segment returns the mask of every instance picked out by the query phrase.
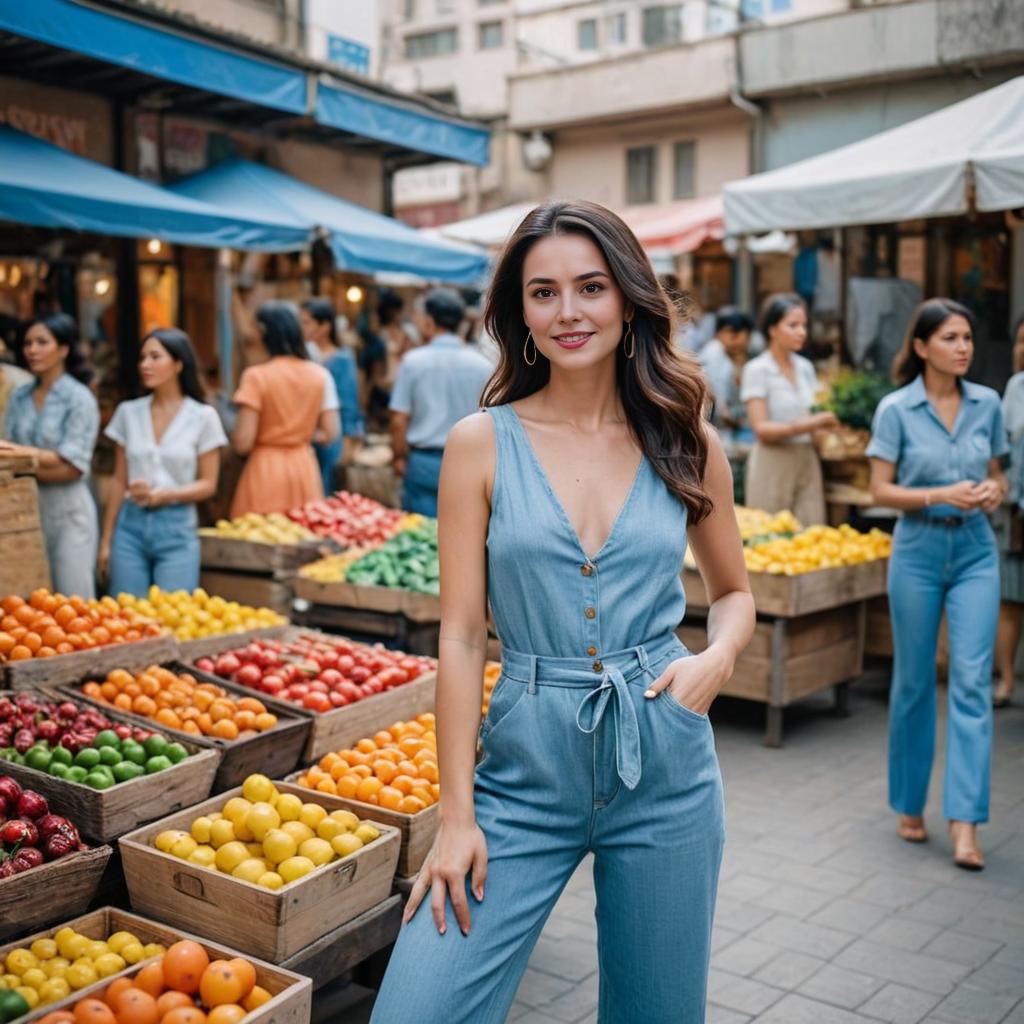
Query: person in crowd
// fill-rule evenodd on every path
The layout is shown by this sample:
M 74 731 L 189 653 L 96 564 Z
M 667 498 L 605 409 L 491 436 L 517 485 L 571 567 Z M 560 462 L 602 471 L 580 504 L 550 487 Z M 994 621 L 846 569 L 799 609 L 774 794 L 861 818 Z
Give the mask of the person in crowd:
M 40 514 L 53 586 L 58 592 L 89 598 L 95 597 L 95 569 L 99 532 L 96 506 L 87 481 L 99 428 L 99 407 L 87 384 L 92 376 L 82 354 L 77 323 L 68 314 L 56 313 L 30 322 L 24 340 L 23 355 L 34 379 L 13 392 L 5 409 L 4 434 L 8 440 L 0 443 L 0 450 L 25 453 L 36 458 Z
M 367 401 L 368 414 L 371 420 L 379 420 L 387 415 L 392 390 L 401 360 L 411 346 L 411 341 L 402 324 L 402 311 L 405 304 L 398 294 L 388 289 L 383 289 L 380 294 L 376 311 L 375 324 L 371 321 L 363 331 L 364 351 L 363 369 L 366 375 L 368 392 Z
M 0 423 L 2 423 L 6 406 L 15 390 L 20 387 L 33 381 L 32 374 L 27 370 L 17 365 L 13 352 L 6 342 L 3 330 L 0 324 Z M 4 319 L 0 314 L 0 322 Z M 12 321 L 15 326 L 18 321 Z
M 230 509 L 232 518 L 250 512 L 265 513 L 282 512 L 324 496 L 322 480 L 312 443 L 330 445 L 339 434 L 338 400 L 329 373 L 308 358 L 297 313 L 289 303 L 272 301 L 261 304 L 254 317 L 269 360 L 245 369 L 233 399 L 239 410 L 232 438 L 232 448 L 247 458 Z
M 994 707 L 1006 707 L 1011 701 L 1015 680 L 1015 658 L 1021 635 L 1022 620 L 1024 616 L 1024 318 L 1020 319 L 1014 333 L 1013 362 L 1014 373 L 1006 387 L 1003 400 L 1003 415 L 1011 446 L 1008 501 L 998 521 L 997 535 L 1001 558 L 1000 570 L 1001 596 L 996 652 L 1000 680 L 993 696 Z
M 197 503 L 211 498 L 217 490 L 221 451 L 229 443 L 215 409 L 206 403 L 193 346 L 187 334 L 176 328 L 159 328 L 143 340 L 139 361 L 139 374 L 146 396 L 119 404 L 104 434 L 115 444 L 115 469 L 105 512 L 97 566 L 101 579 L 109 576 L 109 592 L 145 596 L 153 584 L 166 591 L 193 590 L 199 585 L 200 567 Z
M 1008 449 L 997 392 L 965 380 L 974 352 L 974 316 L 965 306 L 941 297 L 920 304 L 893 367 L 898 388 L 878 404 L 867 454 L 871 460 L 871 491 L 878 505 L 904 510 L 895 530 L 888 585 L 894 643 L 894 665 L 890 700 L 889 800 L 899 817 L 898 832 L 906 841 L 923 842 L 927 837 L 923 818 L 934 753 L 936 721 L 936 648 L 943 610 L 949 625 L 948 717 L 943 805 L 952 840 L 954 863 L 971 871 L 984 867 L 976 826 L 988 820 L 992 726 L 992 661 L 999 602 L 998 558 L 993 532 L 985 513 L 997 510 L 1009 489 L 999 461 Z
M 815 430 L 838 425 L 832 412 L 811 413 L 819 386 L 813 364 L 798 354 L 807 339 L 807 311 L 802 299 L 793 294 L 773 294 L 766 299 L 761 314 L 761 329 L 768 341 L 766 352 L 748 362 L 742 371 L 740 400 L 745 404 L 748 420 L 756 439 L 746 465 L 745 498 L 747 505 L 771 512 L 790 510 L 804 526 L 826 522 L 822 469 L 812 436 Z
M 371 1017 L 373 1024 L 404 1024 L 413 1001 L 424 1021 L 503 1022 L 545 920 L 582 858 L 595 855 L 601 1021 L 696 1024 L 704 1022 L 712 921 L 723 838 L 722 786 L 707 710 L 753 632 L 755 618 L 732 501 L 732 478 L 721 443 L 704 421 L 704 376 L 673 348 L 673 311 L 637 239 L 617 215 L 590 202 L 550 201 L 526 216 L 499 258 L 486 313 L 489 333 L 501 344 L 501 362 L 484 395 L 484 407 L 452 429 L 444 459 L 439 516 L 442 610 L 437 708 L 443 797 L 440 832 L 406 903 L 405 920 Z M 679 574 L 688 539 L 712 599 L 707 650 L 692 657 L 673 634 L 686 604 Z M 489 600 L 502 644 L 503 666 L 480 737 L 484 754 L 474 776 Z M 437 301 L 428 302 L 432 317 L 451 322 Z
M 429 292 L 418 309 L 418 328 L 427 344 L 408 353 L 401 365 L 390 400 L 392 442 L 395 472 L 403 478 L 402 505 L 408 511 L 436 517 L 441 460 L 448 435 L 455 423 L 479 408 L 481 393 L 494 368 L 486 358 L 471 349 L 456 333 L 464 318 L 464 305 L 457 293 L 443 288 Z
M 754 437 L 747 426 L 745 405 L 740 401 L 740 377 L 747 358 L 750 335 L 753 325 L 751 318 L 734 307 L 723 307 L 716 313 L 715 336 L 700 350 L 699 359 L 709 383 L 714 404 L 711 419 L 714 426 L 719 429 L 724 440 L 752 441 Z
M 359 404 L 359 385 L 356 359 L 352 350 L 341 345 L 337 333 L 335 313 L 332 304 L 326 299 L 314 298 L 303 302 L 300 311 L 300 323 L 310 358 L 322 365 L 331 375 L 340 404 L 341 429 L 340 436 L 327 445 L 317 444 L 315 448 L 322 476 L 325 495 L 335 491 L 335 474 L 339 461 L 344 465 L 349 464 L 365 434 L 365 422 Z

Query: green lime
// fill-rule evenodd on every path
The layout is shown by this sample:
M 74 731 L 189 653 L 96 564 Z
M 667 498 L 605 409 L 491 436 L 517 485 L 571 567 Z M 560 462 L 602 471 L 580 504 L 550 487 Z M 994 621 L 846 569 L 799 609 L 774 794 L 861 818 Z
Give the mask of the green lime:
M 84 767 L 80 765 L 74 765 L 68 769 L 65 778 L 69 781 L 79 783 L 83 783 L 89 771 Z
M 103 730 L 98 733 L 92 744 L 98 748 L 111 747 L 118 748 L 120 745 L 120 741 L 116 733 L 112 730 Z
M 140 744 L 133 740 L 127 740 L 122 743 L 121 750 L 122 758 L 138 765 L 143 766 L 147 759 L 146 749 Z
M 19 992 L 12 991 L 0 991 L 0 1021 L 7 1022 L 12 1021 L 28 1013 L 30 1009 L 28 1002 Z
M 114 783 L 113 776 L 99 770 L 95 770 L 87 774 L 84 781 L 86 785 L 97 790 L 104 790 L 110 788 Z
M 39 747 L 32 747 L 26 752 L 25 761 L 28 767 L 41 771 L 47 771 L 51 762 L 51 755 L 49 750 Z
M 146 774 L 154 774 L 158 772 L 166 770 L 172 766 L 172 761 L 165 755 L 159 755 L 148 758 L 145 767 Z
M 125 760 L 114 766 L 113 771 L 114 778 L 117 783 L 125 782 L 139 777 L 145 774 L 145 769 L 141 766 L 127 760 Z
M 61 761 L 52 760 L 47 771 L 51 776 L 64 779 L 67 778 L 70 767 Z
M 166 747 L 165 755 L 170 759 L 173 764 L 177 764 L 188 757 L 188 751 L 181 743 L 173 742 Z
M 51 751 L 51 758 L 52 762 L 60 763 L 67 766 L 71 766 L 74 762 L 74 756 L 68 748 L 58 745 Z
M 149 758 L 156 756 L 165 754 L 168 743 L 167 739 L 163 736 L 159 734 L 154 734 L 144 741 L 145 750 Z
M 79 751 L 74 760 L 75 765 L 83 767 L 88 770 L 97 766 L 101 761 L 100 751 L 94 747 L 87 747 Z
M 121 753 L 114 747 L 106 746 L 100 749 L 100 753 L 101 763 L 105 765 L 112 766 L 119 764 L 123 759 Z

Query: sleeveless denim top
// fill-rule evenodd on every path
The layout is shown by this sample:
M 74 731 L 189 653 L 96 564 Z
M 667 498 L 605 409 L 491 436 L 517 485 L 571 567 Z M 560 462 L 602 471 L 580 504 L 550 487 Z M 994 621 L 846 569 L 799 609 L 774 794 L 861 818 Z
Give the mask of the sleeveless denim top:
M 605 543 L 595 557 L 589 560 L 535 453 L 521 420 L 510 404 L 485 409 L 493 418 L 496 437 L 496 467 L 487 544 L 489 600 L 500 640 L 505 648 L 544 657 L 597 658 L 670 636 L 684 617 L 685 598 L 680 575 L 687 542 L 687 510 L 643 456 L 633 484 Z

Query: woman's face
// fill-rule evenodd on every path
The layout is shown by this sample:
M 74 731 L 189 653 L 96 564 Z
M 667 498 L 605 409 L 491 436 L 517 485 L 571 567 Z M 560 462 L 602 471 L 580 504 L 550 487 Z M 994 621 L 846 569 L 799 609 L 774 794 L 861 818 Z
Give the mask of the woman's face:
M 173 358 L 167 350 L 156 338 L 151 336 L 144 341 L 140 354 L 139 369 L 141 381 L 147 390 L 154 391 L 168 382 L 177 379 L 183 368 L 181 362 Z
M 318 342 L 326 341 L 329 337 L 329 323 L 318 321 L 306 309 L 300 309 L 299 317 L 303 340 Z
M 974 347 L 973 336 L 970 324 L 963 316 L 955 314 L 948 317 L 925 342 L 915 338 L 914 344 L 915 350 L 928 367 L 937 372 L 959 377 L 965 376 L 973 357 Z
M 580 234 L 546 236 L 531 247 L 523 264 L 523 299 L 524 319 L 538 349 L 555 366 L 575 370 L 593 366 L 614 355 L 625 330 L 624 320 L 632 313 L 599 248 L 588 236 Z
M 58 365 L 62 368 L 67 356 L 67 348 L 59 345 L 55 337 L 45 325 L 37 323 L 31 326 L 26 334 L 23 351 L 29 369 L 36 377 L 41 376 Z
M 786 352 L 799 352 L 803 347 L 807 338 L 807 312 L 801 304 L 788 310 L 781 320 L 768 330 L 770 344 L 779 346 Z

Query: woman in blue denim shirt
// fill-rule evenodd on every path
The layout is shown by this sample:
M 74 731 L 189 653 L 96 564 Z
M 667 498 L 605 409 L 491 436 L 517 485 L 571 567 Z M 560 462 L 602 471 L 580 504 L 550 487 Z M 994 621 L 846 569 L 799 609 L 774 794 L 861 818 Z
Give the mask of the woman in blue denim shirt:
M 707 711 L 754 629 L 754 611 L 732 504 L 731 474 L 720 442 L 701 417 L 707 393 L 701 373 L 673 349 L 672 308 L 636 238 L 616 215 L 592 203 L 553 201 L 534 209 L 515 232 L 497 266 L 486 313 L 487 331 L 501 347 L 500 363 L 482 398 L 486 409 L 461 420 L 448 435 L 440 484 L 441 628 L 437 708 L 442 800 L 439 836 L 412 889 L 398 941 L 373 1012 L 373 1024 L 405 1024 L 411 1019 L 452 1024 L 503 1023 L 544 921 L 582 858 L 594 854 L 601 1024 L 703 1024 L 712 916 L 723 840 L 721 781 Z M 712 600 L 707 650 L 691 657 L 674 636 L 685 605 L 679 572 L 689 538 Z M 484 755 L 474 776 L 489 600 L 502 644 L 502 668 L 480 736 Z
M 992 655 L 999 605 L 998 560 L 993 532 L 986 514 L 997 509 L 1007 492 L 1007 482 L 999 464 L 1007 449 L 998 393 L 965 379 L 974 353 L 974 318 L 968 309 L 947 299 L 932 299 L 919 306 L 894 366 L 894 377 L 903 387 L 884 398 L 876 412 L 868 455 L 872 461 L 871 489 L 876 503 L 904 511 L 895 531 L 888 586 L 894 642 L 894 664 L 890 703 L 889 792 L 891 806 L 900 815 L 899 834 L 909 842 L 926 841 L 923 815 L 934 753 L 936 718 L 936 649 L 941 616 L 946 610 L 950 645 L 947 736 L 943 808 L 949 823 L 955 864 L 971 871 L 984 867 L 976 826 L 988 820 L 992 722 Z

